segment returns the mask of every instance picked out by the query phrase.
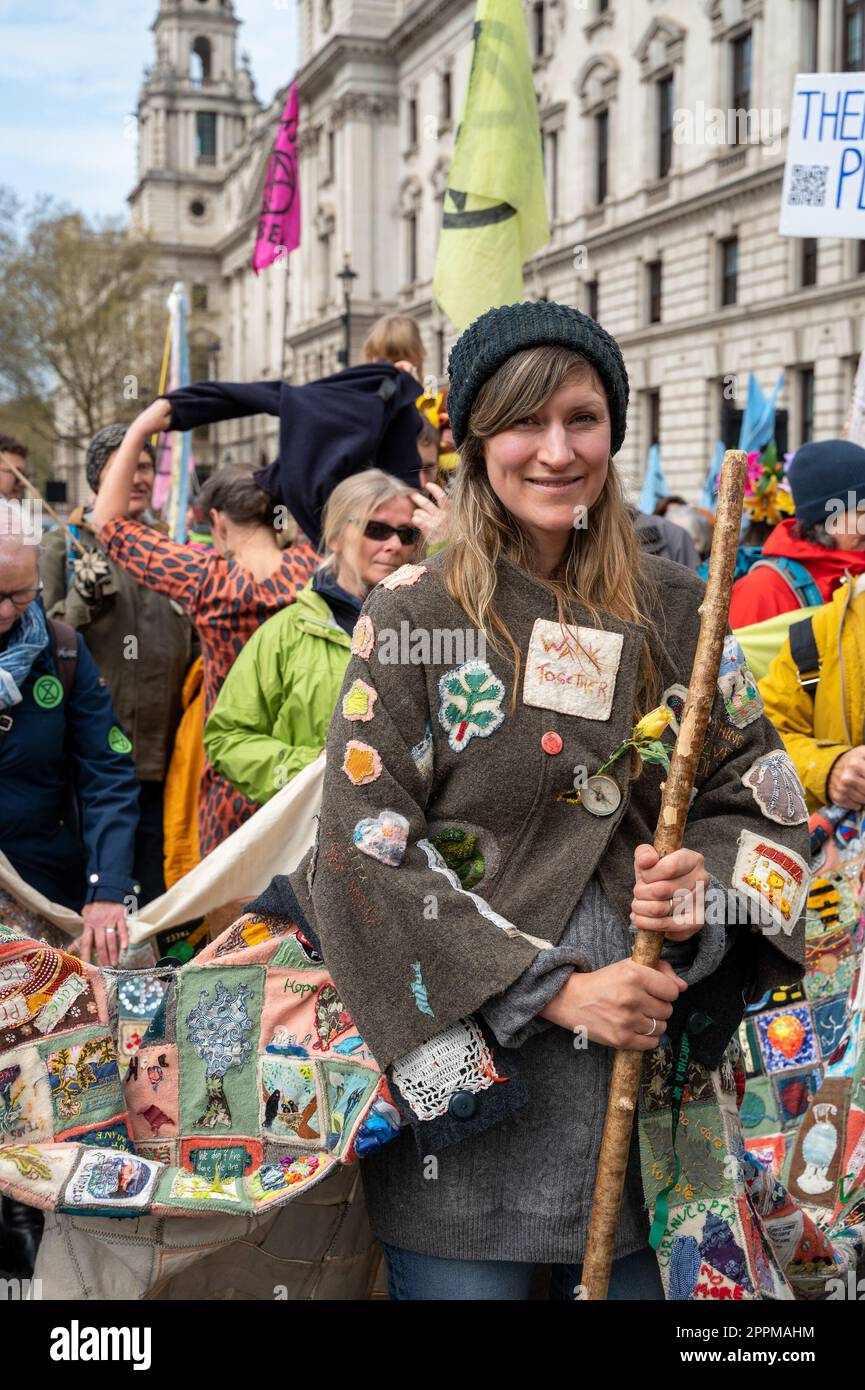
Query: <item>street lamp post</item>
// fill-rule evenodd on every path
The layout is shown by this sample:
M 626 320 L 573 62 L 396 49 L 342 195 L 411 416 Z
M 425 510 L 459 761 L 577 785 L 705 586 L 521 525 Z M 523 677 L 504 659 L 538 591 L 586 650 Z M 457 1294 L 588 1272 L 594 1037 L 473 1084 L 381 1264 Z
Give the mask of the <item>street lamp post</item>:
M 349 253 L 344 253 L 343 267 L 336 275 L 341 280 L 343 288 L 343 310 L 342 319 L 344 334 L 344 346 L 337 356 L 341 366 L 348 367 L 350 360 L 351 326 L 351 315 L 350 306 L 352 282 L 359 274 L 351 269 Z

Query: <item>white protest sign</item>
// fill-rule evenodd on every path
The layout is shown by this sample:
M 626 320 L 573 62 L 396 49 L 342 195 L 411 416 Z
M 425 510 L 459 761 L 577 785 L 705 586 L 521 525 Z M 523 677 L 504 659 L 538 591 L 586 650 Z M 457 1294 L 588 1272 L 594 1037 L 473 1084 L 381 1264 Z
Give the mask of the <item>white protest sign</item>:
M 792 101 L 779 230 L 782 235 L 805 237 L 844 237 L 865 239 L 865 73 L 798 74 Z

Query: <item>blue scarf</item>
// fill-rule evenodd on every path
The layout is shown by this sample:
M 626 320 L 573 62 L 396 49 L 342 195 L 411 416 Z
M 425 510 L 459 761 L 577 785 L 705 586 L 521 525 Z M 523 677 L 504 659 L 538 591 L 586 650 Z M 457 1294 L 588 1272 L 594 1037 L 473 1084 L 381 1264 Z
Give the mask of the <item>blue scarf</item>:
M 22 702 L 20 687 L 26 679 L 36 659 L 48 644 L 49 634 L 43 608 L 37 599 L 27 607 L 19 620 L 10 631 L 6 646 L 0 653 L 0 711 Z

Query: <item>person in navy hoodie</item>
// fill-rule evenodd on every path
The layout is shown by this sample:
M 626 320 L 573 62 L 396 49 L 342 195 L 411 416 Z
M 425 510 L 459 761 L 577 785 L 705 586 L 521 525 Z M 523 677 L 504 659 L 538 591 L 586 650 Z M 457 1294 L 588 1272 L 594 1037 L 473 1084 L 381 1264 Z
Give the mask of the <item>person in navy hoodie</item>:
M 138 896 L 133 874 L 134 843 L 138 817 L 138 788 L 129 740 L 119 726 L 110 695 L 80 635 L 64 625 L 47 621 L 40 595 L 38 547 L 27 534 L 14 503 L 0 502 L 0 847 L 21 878 L 48 898 L 81 913 L 85 925 L 78 942 L 81 956 L 88 960 L 94 947 L 99 964 L 115 966 L 128 941 L 124 904 Z

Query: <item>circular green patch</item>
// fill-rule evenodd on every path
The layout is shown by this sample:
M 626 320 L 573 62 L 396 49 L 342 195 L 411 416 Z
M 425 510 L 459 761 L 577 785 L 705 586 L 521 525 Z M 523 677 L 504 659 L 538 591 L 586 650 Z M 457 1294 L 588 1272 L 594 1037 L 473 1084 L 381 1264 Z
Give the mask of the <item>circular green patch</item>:
M 59 679 L 51 675 L 45 675 L 37 678 L 34 684 L 33 693 L 35 704 L 44 709 L 52 709 L 56 707 L 62 702 L 64 695 L 62 684 Z
M 120 728 L 116 726 L 112 726 L 108 735 L 108 743 L 111 750 L 117 753 L 131 753 L 133 745 Z

